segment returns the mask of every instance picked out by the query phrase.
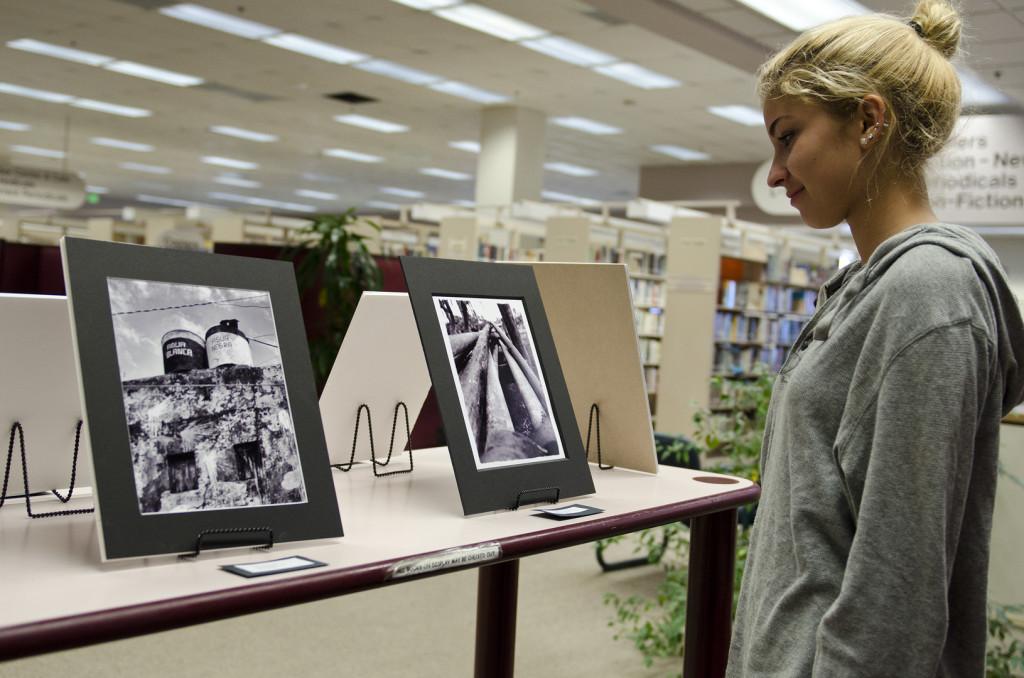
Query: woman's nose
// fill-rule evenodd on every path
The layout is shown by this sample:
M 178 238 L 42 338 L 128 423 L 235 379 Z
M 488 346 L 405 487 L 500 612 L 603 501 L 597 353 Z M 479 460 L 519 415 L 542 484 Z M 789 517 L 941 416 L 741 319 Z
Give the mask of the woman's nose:
M 774 160 L 767 177 L 767 184 L 773 188 L 784 184 L 787 173 L 786 169 L 782 164 Z

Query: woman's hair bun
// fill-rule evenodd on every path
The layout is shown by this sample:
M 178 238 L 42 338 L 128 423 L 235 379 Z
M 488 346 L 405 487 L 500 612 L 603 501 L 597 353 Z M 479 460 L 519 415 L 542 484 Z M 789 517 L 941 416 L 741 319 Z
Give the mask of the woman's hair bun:
M 956 54 L 961 38 L 962 23 L 959 11 L 949 0 L 919 0 L 910 21 L 921 27 L 921 38 L 947 58 L 951 58 Z

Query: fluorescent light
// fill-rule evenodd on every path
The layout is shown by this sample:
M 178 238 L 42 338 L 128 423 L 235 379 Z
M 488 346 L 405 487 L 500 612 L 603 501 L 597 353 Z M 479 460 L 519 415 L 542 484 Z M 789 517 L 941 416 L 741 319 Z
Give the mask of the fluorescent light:
M 49 91 L 30 88 L 4 82 L 0 82 L 0 93 L 8 94 L 45 101 L 53 103 L 67 103 L 75 98 L 71 95 Z
M 492 92 L 456 81 L 446 81 L 436 84 L 430 85 L 430 89 L 484 104 L 493 104 L 506 102 L 510 99 L 503 95 Z
M 425 85 L 442 80 L 440 76 L 382 59 L 374 59 L 354 64 L 355 68 L 368 72 L 416 85 Z
M 554 191 L 548 191 L 546 190 L 542 192 L 542 197 L 552 201 L 576 204 L 587 206 L 595 206 L 601 203 L 594 199 L 582 197 Z
M 674 145 L 663 145 L 654 145 L 650 147 L 653 151 L 684 161 L 709 159 L 711 157 L 706 153 L 687 148 Z
M 612 135 L 622 133 L 623 129 L 585 118 L 576 116 L 564 116 L 550 119 L 552 123 L 560 126 L 595 135 Z
M 541 37 L 548 32 L 545 30 L 483 6 L 475 4 L 468 3 L 448 8 L 435 10 L 435 15 L 466 27 L 483 32 L 508 41 L 516 41 Z
M 106 194 L 110 191 L 107 187 L 92 185 L 86 185 L 85 188 L 86 192 L 98 194 Z
M 761 111 L 750 106 L 738 105 L 725 105 L 723 106 L 712 106 L 707 109 L 712 114 L 746 126 L 759 127 L 764 124 L 764 119 Z
M 342 178 L 313 172 L 304 172 L 300 175 L 305 179 L 315 181 L 335 183 L 345 181 Z
M 341 158 L 366 163 L 375 163 L 380 162 L 384 159 L 374 155 L 338 148 L 324 149 L 323 154 L 329 157 Z
M 387 194 L 410 198 L 421 198 L 425 195 L 423 192 L 414 190 L 395 187 L 381 187 L 379 192 Z
M 470 180 L 472 175 L 465 173 L 439 168 L 428 167 L 428 168 L 419 169 L 421 174 L 460 181 Z
M 228 167 L 234 169 L 251 170 L 258 169 L 259 165 L 257 163 L 217 156 L 202 156 L 201 162 L 212 165 Z
M 579 177 L 594 176 L 598 174 L 596 170 L 568 163 L 560 162 L 550 162 L 543 165 L 548 170 L 564 174 Z
M 661 89 L 681 86 L 681 82 L 670 77 L 655 72 L 635 64 L 626 62 L 621 62 L 613 64 L 595 67 L 594 71 L 642 89 Z
M 263 185 L 259 181 L 226 175 L 222 175 L 212 179 L 215 183 L 245 188 L 259 188 Z
M 146 164 L 131 162 L 123 162 L 118 165 L 124 169 L 153 174 L 171 174 L 171 169 L 167 167 Z
M 742 4 L 766 17 L 795 31 L 801 32 L 820 24 L 847 16 L 869 13 L 867 8 L 851 0 L 776 0 L 772 3 L 761 0 L 737 0 Z
M 74 107 L 108 113 L 125 117 L 139 118 L 151 116 L 152 112 L 146 109 L 139 108 L 115 104 L 90 99 L 74 98 L 69 104 Z
M 480 153 L 481 147 L 479 142 L 471 140 L 461 140 L 457 141 L 453 141 L 448 144 L 450 147 L 467 152 L 474 153 Z
M 23 123 L 11 121 L 0 120 L 0 129 L 10 131 L 26 131 L 30 129 L 30 125 Z
M 163 15 L 209 28 L 251 39 L 261 39 L 281 32 L 280 29 L 206 8 L 189 2 L 161 8 L 157 10 Z
M 346 65 L 369 58 L 366 54 L 353 51 L 335 45 L 292 33 L 281 33 L 262 39 L 266 43 L 284 49 L 316 58 L 332 63 Z
M 618 61 L 618 58 L 606 53 L 589 47 L 560 36 L 551 35 L 532 40 L 526 40 L 519 44 L 530 49 L 572 64 L 590 67 Z
M 154 150 L 154 146 L 147 144 L 104 137 L 95 137 L 90 139 L 91 143 L 96 145 L 109 147 L 138 152 L 150 152 Z
M 211 126 L 209 131 L 219 134 L 263 143 L 279 141 L 279 137 L 272 134 L 257 132 L 230 126 Z
M 463 0 L 393 0 L 398 3 L 419 10 L 432 10 L 450 6 L 460 2 Z
M 202 84 L 205 80 L 195 76 L 158 68 L 130 61 L 116 61 L 102 66 L 106 70 L 181 87 L 193 86 Z
M 998 89 L 983 80 L 976 72 L 965 66 L 958 66 L 957 70 L 961 83 L 961 102 L 963 106 L 974 106 L 972 107 L 1005 105 L 1013 102 L 1010 98 Z
M 10 150 L 17 153 L 42 157 L 53 158 L 59 159 L 64 158 L 66 154 L 60 150 L 43 148 L 25 145 L 11 145 Z
M 405 125 L 356 114 L 338 115 L 334 119 L 338 122 L 384 133 L 399 133 L 408 131 L 409 127 Z
M 231 202 L 235 202 L 257 206 L 284 209 L 284 210 L 304 212 L 315 212 L 317 208 L 313 206 L 304 204 L 273 200 L 269 199 L 221 192 L 209 192 L 209 197 L 220 200 Z
M 453 201 L 453 204 L 465 207 L 474 207 L 477 205 L 474 201 L 462 199 Z
M 398 204 L 390 202 L 373 200 L 365 203 L 365 206 L 375 208 L 381 209 L 396 210 L 400 210 L 402 206 Z
M 19 39 L 6 42 L 7 47 L 33 53 L 67 60 L 92 66 L 97 66 L 112 61 L 113 57 L 51 44 L 31 39 Z
M 196 204 L 194 201 L 144 194 L 140 194 L 135 197 L 137 201 L 145 203 L 156 204 L 179 207 L 190 207 Z
M 305 197 L 320 200 L 337 200 L 339 196 L 333 193 L 306 189 L 300 189 L 295 191 L 295 194 L 301 197 Z

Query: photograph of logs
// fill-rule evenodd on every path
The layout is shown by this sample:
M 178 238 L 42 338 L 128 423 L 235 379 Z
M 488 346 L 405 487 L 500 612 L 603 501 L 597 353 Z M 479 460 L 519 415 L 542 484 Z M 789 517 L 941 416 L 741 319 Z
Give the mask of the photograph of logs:
M 449 359 L 478 469 L 533 463 L 566 458 L 560 436 L 552 414 L 552 407 L 522 299 L 433 296 L 439 323 L 445 335 Z

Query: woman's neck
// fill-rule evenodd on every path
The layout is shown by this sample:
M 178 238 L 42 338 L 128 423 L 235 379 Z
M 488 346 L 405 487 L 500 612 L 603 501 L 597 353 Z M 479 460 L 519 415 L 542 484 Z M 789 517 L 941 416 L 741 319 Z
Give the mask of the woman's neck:
M 931 208 L 923 180 L 900 183 L 889 181 L 884 186 L 869 192 L 870 198 L 861 203 L 849 216 L 847 222 L 850 226 L 853 238 L 859 253 L 861 261 L 866 262 L 881 243 L 899 232 L 918 224 L 936 222 L 937 218 Z

